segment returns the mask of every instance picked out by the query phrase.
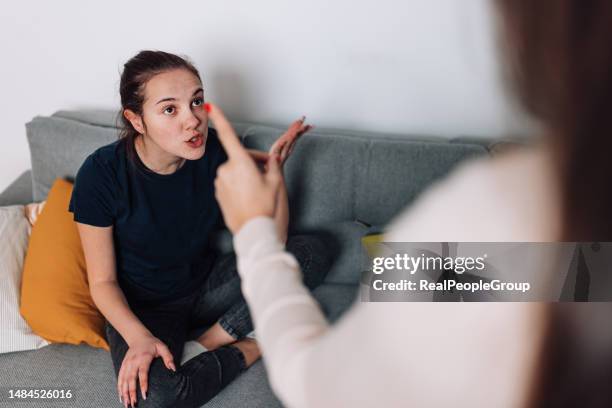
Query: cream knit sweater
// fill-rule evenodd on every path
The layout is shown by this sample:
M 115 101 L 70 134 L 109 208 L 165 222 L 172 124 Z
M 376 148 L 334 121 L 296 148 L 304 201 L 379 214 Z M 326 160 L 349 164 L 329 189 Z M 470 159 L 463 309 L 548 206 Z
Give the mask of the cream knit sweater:
M 272 218 L 259 217 L 248 222 L 234 238 L 243 290 L 254 320 L 255 328 L 273 389 L 285 405 L 292 407 L 499 407 L 525 406 L 543 338 L 542 306 L 535 303 L 363 303 L 357 300 L 336 325 L 329 325 L 316 302 L 302 284 L 298 264 L 278 240 Z M 394 220 L 386 237 L 388 241 L 434 242 L 443 241 L 555 241 L 558 233 L 554 179 L 546 154 L 539 150 L 516 152 L 495 160 L 478 160 L 463 166 L 446 180 L 437 184 L 420 198 L 414 206 Z

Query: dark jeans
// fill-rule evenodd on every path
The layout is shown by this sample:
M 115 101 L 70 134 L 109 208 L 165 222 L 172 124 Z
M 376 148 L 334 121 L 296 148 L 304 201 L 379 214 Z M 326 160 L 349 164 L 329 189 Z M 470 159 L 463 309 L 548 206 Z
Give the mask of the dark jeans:
M 139 385 L 137 385 L 138 405 L 142 407 L 199 407 L 212 398 L 241 373 L 246 370 L 245 357 L 239 349 L 230 345 L 202 353 L 180 366 L 184 345 L 193 329 L 212 326 L 218 321 L 225 330 L 236 339 L 241 339 L 254 329 L 247 305 L 242 295 L 234 254 L 226 254 L 217 259 L 206 281 L 195 293 L 184 298 L 150 306 L 132 306 L 132 310 L 145 326 L 170 349 L 177 369 L 176 373 L 166 368 L 161 358 L 154 358 L 149 369 L 147 400 L 142 399 Z M 315 236 L 301 235 L 289 237 L 286 247 L 296 258 L 302 270 L 305 285 L 312 290 L 321 283 L 329 268 L 330 258 L 325 244 Z M 106 321 L 106 336 L 109 343 L 116 376 L 119 372 L 128 347 L 123 337 Z

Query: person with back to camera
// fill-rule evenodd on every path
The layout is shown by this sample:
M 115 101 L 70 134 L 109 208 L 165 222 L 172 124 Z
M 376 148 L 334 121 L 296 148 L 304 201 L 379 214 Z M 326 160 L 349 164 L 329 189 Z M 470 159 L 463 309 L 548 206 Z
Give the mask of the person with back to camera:
M 257 343 L 249 334 L 254 330 L 248 308 L 241 293 L 234 254 L 220 255 L 213 251 L 210 240 L 214 232 L 224 226 L 215 196 L 213 182 L 218 168 L 227 158 L 214 129 L 208 127 L 207 112 L 203 109 L 204 93 L 198 70 L 184 58 L 160 51 L 142 51 L 125 64 L 120 83 L 123 129 L 120 139 L 98 149 L 86 158 L 77 174 L 69 208 L 74 214 L 85 255 L 91 296 L 106 320 L 106 332 L 117 377 L 119 400 L 126 406 L 182 407 L 200 407 L 261 357 Z M 329 265 L 324 243 L 314 235 L 287 236 L 289 214 L 287 193 L 283 182 L 278 196 L 275 223 L 279 236 L 305 269 L 304 283 L 313 289 L 321 282 Z M 310 129 L 303 118 L 293 123 L 271 148 L 281 167 L 290 154 L 298 137 Z M 206 351 L 180 365 L 184 344 L 191 329 L 209 327 L 196 340 Z M 251 150 L 249 157 L 265 164 L 269 154 Z
M 217 172 L 216 192 L 227 226 L 232 230 L 244 294 L 250 306 L 273 389 L 288 407 L 577 407 L 612 407 L 612 343 L 609 339 L 610 303 L 564 304 L 528 303 L 369 303 L 357 301 L 334 326 L 330 326 L 306 288 L 299 283 L 300 269 L 293 256 L 285 251 L 275 229 L 276 199 L 282 178 L 279 167 L 272 157 L 266 171 L 260 171 L 243 148 L 219 107 L 210 104 L 207 109 L 230 159 Z M 542 124 L 544 136 L 530 148 L 512 150 L 492 159 L 482 159 L 466 164 L 421 196 L 415 204 L 394 219 L 384 240 L 390 242 L 506 242 L 609 241 L 612 234 L 612 189 L 607 188 L 612 176 L 612 122 L 607 118 L 612 101 L 612 2 L 605 0 L 496 0 L 507 57 L 524 107 Z

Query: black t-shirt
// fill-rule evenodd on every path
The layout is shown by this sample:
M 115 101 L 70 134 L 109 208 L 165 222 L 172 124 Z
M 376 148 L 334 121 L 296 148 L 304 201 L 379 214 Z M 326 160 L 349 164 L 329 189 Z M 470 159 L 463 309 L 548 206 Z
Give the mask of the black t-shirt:
M 74 220 L 81 223 L 102 227 L 113 226 L 113 233 L 118 282 L 129 301 L 143 302 L 172 300 L 188 295 L 204 281 L 214 261 L 214 254 L 209 245 L 211 232 L 224 226 L 221 214 L 214 193 L 214 181 L 217 169 L 227 158 L 214 129 L 209 129 L 204 156 L 198 160 L 188 160 L 174 173 L 166 175 L 156 173 L 147 168 L 135 153 L 135 164 L 127 158 L 126 139 L 121 139 L 98 149 L 87 157 L 77 173 L 68 210 L 74 213 Z

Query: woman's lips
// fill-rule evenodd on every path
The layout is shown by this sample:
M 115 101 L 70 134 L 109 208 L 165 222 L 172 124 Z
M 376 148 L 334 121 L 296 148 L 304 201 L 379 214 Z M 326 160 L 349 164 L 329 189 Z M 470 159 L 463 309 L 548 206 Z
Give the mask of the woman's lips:
M 202 146 L 204 141 L 203 139 L 203 135 L 198 135 L 193 138 L 192 137 L 193 141 L 189 140 L 186 142 L 190 147 L 194 148 L 198 148 Z

